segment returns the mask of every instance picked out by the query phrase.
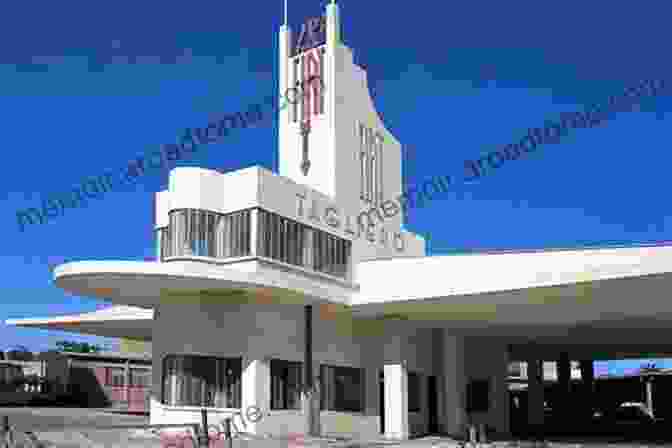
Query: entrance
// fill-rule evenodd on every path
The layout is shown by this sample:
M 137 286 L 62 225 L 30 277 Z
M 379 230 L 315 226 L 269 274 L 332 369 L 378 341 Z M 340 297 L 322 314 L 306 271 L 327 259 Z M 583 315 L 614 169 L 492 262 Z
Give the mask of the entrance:
M 384 373 L 381 371 L 379 374 L 379 401 L 380 423 L 380 433 L 383 434 L 385 433 L 385 414 L 384 397 L 385 393 L 384 380 Z
M 439 432 L 438 417 L 438 401 L 437 376 L 429 376 L 428 379 L 428 426 L 428 432 L 431 434 L 436 434 Z

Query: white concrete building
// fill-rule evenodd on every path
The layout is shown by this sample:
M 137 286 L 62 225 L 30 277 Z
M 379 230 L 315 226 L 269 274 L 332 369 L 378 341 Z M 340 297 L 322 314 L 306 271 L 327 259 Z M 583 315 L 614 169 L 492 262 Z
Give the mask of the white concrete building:
M 153 370 L 152 423 L 199 421 L 201 406 L 207 407 L 211 423 L 253 405 L 263 410 L 264 419 L 246 426 L 253 433 L 311 432 L 397 438 L 436 432 L 461 435 L 467 422 L 485 423 L 502 435 L 509 431 L 509 400 L 506 382 L 509 360 L 529 360 L 529 422 L 544 419 L 540 360 L 560 360 L 558 380 L 569 382 L 569 361 L 635 355 L 643 350 L 669 353 L 667 345 L 654 345 L 669 326 L 672 247 L 646 247 L 426 256 L 424 239 L 403 228 L 401 165 L 401 142 L 384 126 L 368 92 L 366 71 L 354 63 L 352 51 L 340 39 L 339 7 L 328 4 L 324 21 L 311 22 L 294 43 L 289 26 L 280 27 L 280 93 L 316 74 L 323 82 L 323 89 L 308 88 L 309 95 L 279 112 L 279 174 L 257 166 L 227 173 L 197 168 L 174 168 L 170 173 L 168 190 L 156 194 L 157 262 L 87 261 L 63 264 L 54 270 L 55 284 L 75 294 L 105 298 L 116 304 L 146 309 L 138 315 L 131 307 L 111 319 L 91 317 L 81 320 L 82 331 L 152 340 Z M 49 320 L 13 320 L 14 325 L 77 329 L 76 316 L 65 324 Z M 306 429 L 303 414 L 311 405 L 319 411 Z M 425 188 L 442 189 L 441 181 Z M 437 217 L 446 212 L 437 204 Z M 311 374 L 302 379 L 306 364 Z

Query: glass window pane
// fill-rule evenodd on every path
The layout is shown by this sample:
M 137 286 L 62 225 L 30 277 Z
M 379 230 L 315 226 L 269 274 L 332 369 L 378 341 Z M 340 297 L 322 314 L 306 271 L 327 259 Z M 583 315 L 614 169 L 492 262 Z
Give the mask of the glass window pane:
M 336 411 L 351 412 L 363 412 L 364 408 L 364 369 L 348 367 L 323 366 L 321 373 L 322 391 L 323 396 L 322 405 L 324 409 Z
M 301 403 L 302 363 L 273 359 L 271 362 L 271 409 L 301 409 Z
M 408 372 L 408 412 L 420 412 L 421 410 L 420 400 L 421 396 L 421 377 L 418 373 Z
M 162 403 L 174 406 L 198 406 L 232 408 L 240 408 L 241 369 L 242 365 L 241 358 L 233 358 L 229 359 L 190 355 L 172 355 L 164 358 Z

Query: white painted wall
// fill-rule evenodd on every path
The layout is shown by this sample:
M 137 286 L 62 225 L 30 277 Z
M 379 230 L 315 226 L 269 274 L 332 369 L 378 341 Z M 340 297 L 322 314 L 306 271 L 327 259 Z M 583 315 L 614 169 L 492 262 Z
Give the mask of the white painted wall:
M 409 438 L 408 390 L 408 370 L 401 364 L 389 364 L 384 366 L 385 409 L 385 434 L 386 438 L 403 439 Z
M 295 361 L 303 361 L 303 307 L 290 305 L 250 305 L 168 304 L 160 305 L 154 333 L 153 362 L 153 392 L 157 398 L 161 394 L 162 360 L 166 354 L 186 353 L 225 357 L 235 357 L 244 356 L 243 395 L 243 404 L 260 403 L 265 410 L 270 408 L 270 378 L 264 361 L 273 358 Z M 375 377 L 369 372 L 376 372 L 375 355 L 372 363 L 368 358 L 375 347 L 368 346 L 366 342 L 354 337 L 350 329 L 335 321 L 321 319 L 316 311 L 313 343 L 316 375 L 319 364 L 338 365 L 367 368 L 366 389 L 377 390 L 378 384 Z M 378 424 L 377 401 L 371 403 L 367 402 L 367 410 L 361 414 L 333 412 L 322 412 L 321 423 L 323 432 L 352 432 L 375 437 L 379 429 Z M 260 421 L 254 430 L 261 433 L 270 432 L 303 432 L 303 421 L 299 411 L 272 411 L 271 416 Z M 175 410 L 155 403 L 151 419 L 153 423 L 166 422 L 183 422 L 186 414 L 198 420 L 198 409 Z M 218 411 L 222 415 L 228 415 L 232 411 Z M 213 414 L 213 421 L 224 418 Z
M 404 322 L 391 322 L 379 336 L 354 336 L 352 326 L 345 320 L 326 318 L 316 306 L 314 312 L 314 372 L 318 374 L 319 364 L 365 367 L 365 409 L 363 413 L 321 412 L 322 433 L 353 433 L 360 437 L 377 437 L 379 432 L 379 388 L 378 375 L 390 366 L 404 366 L 393 372 L 386 370 L 385 388 L 394 394 L 386 398 L 385 408 L 390 412 L 386 425 L 393 437 L 406 437 L 410 434 L 424 434 L 427 430 L 427 402 L 426 391 L 427 375 L 437 375 L 441 383 L 442 360 L 435 331 L 428 329 L 416 329 Z M 270 410 L 270 374 L 268 360 L 273 358 L 294 361 L 303 361 L 303 305 L 270 305 L 174 304 L 159 305 L 153 337 L 153 395 L 160 398 L 163 359 L 165 355 L 185 353 L 224 357 L 243 357 L 243 406 L 255 405 L 265 410 Z M 261 433 L 303 432 L 303 420 L 300 411 L 270 411 L 271 415 L 257 424 L 247 427 L 247 431 Z M 200 418 L 198 408 L 173 408 L 154 402 L 151 417 L 152 423 L 196 421 Z M 401 395 L 407 382 L 407 371 L 417 372 L 423 374 L 422 413 L 408 415 L 407 410 L 408 396 Z M 233 410 L 212 410 L 212 421 L 216 422 L 231 414 Z

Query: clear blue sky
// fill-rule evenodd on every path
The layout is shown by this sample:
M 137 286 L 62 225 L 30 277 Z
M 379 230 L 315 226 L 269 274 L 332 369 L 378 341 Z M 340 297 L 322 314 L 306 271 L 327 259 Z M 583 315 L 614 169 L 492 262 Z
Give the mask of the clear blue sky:
M 217 114 L 238 111 L 276 91 L 277 63 L 276 33 L 282 16 L 282 0 L 235 2 L 195 0 L 188 1 L 42 2 L 28 0 L 3 4 L 0 56 L 0 107 L 3 123 L 4 174 L 0 179 L 4 219 L 0 220 L 4 243 L 0 263 L 3 273 L 1 319 L 93 310 L 101 303 L 88 298 L 68 296 L 53 285 L 48 263 L 80 259 L 141 259 L 154 254 L 153 193 L 166 187 L 167 172 L 144 177 L 137 186 L 108 194 L 85 209 L 71 209 L 48 224 L 19 233 L 14 211 L 39 204 L 40 195 L 61 191 L 107 169 L 119 169 L 133 157 L 174 139 L 183 128 L 202 126 Z M 672 82 L 669 27 L 672 5 L 658 2 L 600 4 L 574 0 L 552 5 L 533 1 L 495 2 L 480 0 L 441 2 L 422 0 L 413 2 L 341 1 L 343 40 L 354 49 L 356 61 L 366 67 L 375 103 L 390 131 L 410 146 L 404 175 L 409 180 L 461 171 L 463 162 L 520 139 L 529 127 L 541 127 L 561 112 L 579 110 L 644 79 L 664 78 Z M 672 240 L 669 188 L 670 153 L 671 97 L 644 100 L 639 110 L 620 114 L 597 128 L 572 131 L 560 144 L 545 146 L 524 160 L 509 163 L 492 175 L 409 215 L 408 229 L 431 236 L 431 250 L 536 248 L 602 242 L 634 243 Z M 258 164 L 277 171 L 276 125 L 247 130 L 199 152 L 193 160 L 179 164 L 231 170 Z M 0 345 L 23 344 L 37 350 L 50 346 L 65 334 L 1 326 Z M 290 0 L 290 19 L 295 30 L 304 18 L 321 14 L 326 1 Z

